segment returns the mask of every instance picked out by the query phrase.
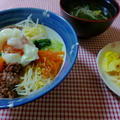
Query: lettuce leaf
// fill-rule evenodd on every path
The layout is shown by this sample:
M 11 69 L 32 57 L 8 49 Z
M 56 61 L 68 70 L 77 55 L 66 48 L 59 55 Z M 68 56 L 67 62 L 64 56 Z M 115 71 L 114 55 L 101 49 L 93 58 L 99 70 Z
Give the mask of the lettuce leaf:
M 45 50 L 58 51 L 62 51 L 63 45 L 61 42 L 55 39 L 54 39 L 52 40 L 51 41 L 51 45 L 44 48 L 42 49 Z

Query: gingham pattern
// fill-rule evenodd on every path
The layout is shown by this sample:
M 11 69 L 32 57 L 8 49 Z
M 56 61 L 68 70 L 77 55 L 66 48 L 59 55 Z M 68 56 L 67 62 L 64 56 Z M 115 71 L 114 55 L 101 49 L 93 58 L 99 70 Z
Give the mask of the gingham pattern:
M 65 80 L 55 89 L 43 97 L 33 102 L 20 107 L 8 109 L 0 110 L 0 120 L 120 120 L 120 109 L 119 98 L 110 91 L 104 84 L 100 78 L 100 77 L 97 70 L 96 61 L 96 57 L 99 50 L 105 45 L 110 42 L 115 41 L 119 41 L 120 39 L 120 16 L 118 16 L 118 17 L 109 29 L 104 33 L 99 36 L 86 41 L 81 41 L 80 43 L 78 57 L 76 63 L 71 72 Z M 60 14 L 59 4 L 59 0 L 1 0 L 0 3 L 0 10 L 4 9 L 16 7 L 32 7 L 43 8 L 54 12 L 58 14 Z

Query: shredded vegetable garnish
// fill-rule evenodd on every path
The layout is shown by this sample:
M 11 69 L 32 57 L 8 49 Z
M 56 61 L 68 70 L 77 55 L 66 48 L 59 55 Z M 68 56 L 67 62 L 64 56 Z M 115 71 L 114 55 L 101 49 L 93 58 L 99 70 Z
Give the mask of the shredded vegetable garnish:
M 42 73 L 46 78 L 53 77 L 54 78 L 57 74 L 59 71 L 61 67 L 63 62 L 63 58 L 64 52 L 54 52 L 49 50 L 47 51 L 40 51 L 38 52 L 39 58 L 40 59 L 35 61 L 38 63 L 39 63 L 39 65 L 42 71 Z
M 48 38 L 45 27 L 43 25 L 39 24 L 38 25 L 39 19 L 36 20 L 36 24 L 31 18 L 32 15 L 30 15 L 30 17 L 29 15 L 27 19 L 20 22 L 15 25 L 24 28 L 22 30 L 23 34 L 27 37 L 27 39 L 32 41 L 41 39 L 45 39 Z
M 16 90 L 19 95 L 29 95 L 39 89 L 43 87 L 47 84 L 50 83 L 51 78 L 50 77 L 46 79 L 46 78 L 42 76 L 44 75 L 42 75 L 40 67 L 38 65 L 36 66 L 32 65 L 28 65 L 25 69 L 25 73 L 23 77 L 21 77 L 21 81 L 22 81 L 20 84 L 16 85 L 16 87 L 17 85 Z

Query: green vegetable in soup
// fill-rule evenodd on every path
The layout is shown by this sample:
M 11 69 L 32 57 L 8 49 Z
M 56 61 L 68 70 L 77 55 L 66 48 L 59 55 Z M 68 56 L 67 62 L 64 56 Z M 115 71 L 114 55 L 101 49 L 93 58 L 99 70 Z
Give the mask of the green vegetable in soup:
M 0 52 L 0 56 L 2 56 L 2 52 Z
M 88 20 L 106 20 L 107 18 L 107 17 L 103 15 L 102 11 L 100 9 L 98 10 L 91 10 L 89 6 L 87 5 L 88 6 L 80 7 L 82 6 L 77 6 L 70 10 L 70 14 L 74 16 Z
M 51 45 L 51 40 L 49 39 L 39 39 L 41 40 L 37 40 L 33 41 L 33 42 L 38 49 L 39 47 L 39 50 L 46 47 Z

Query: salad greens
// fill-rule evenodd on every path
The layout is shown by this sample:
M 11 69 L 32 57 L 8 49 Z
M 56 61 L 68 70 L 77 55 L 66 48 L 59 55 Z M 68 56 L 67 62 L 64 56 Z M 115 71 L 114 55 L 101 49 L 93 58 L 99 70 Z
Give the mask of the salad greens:
M 62 43 L 55 39 L 52 40 L 48 39 L 39 39 L 41 40 L 37 40 L 33 41 L 34 45 L 40 50 L 47 50 L 58 51 L 62 51 L 63 45 Z
M 54 39 L 52 40 L 51 41 L 51 45 L 44 48 L 44 50 L 48 50 L 57 51 L 62 51 L 63 45 L 62 43 L 55 39 Z

